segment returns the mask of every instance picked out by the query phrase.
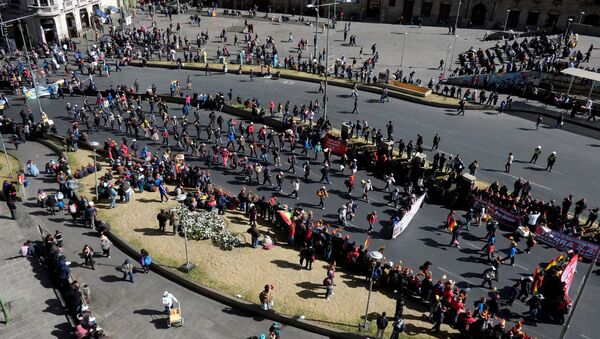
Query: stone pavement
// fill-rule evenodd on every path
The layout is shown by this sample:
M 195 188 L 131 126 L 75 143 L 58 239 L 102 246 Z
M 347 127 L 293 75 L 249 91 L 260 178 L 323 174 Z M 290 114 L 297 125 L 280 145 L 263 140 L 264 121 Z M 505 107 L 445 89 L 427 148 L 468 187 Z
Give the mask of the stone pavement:
M 19 206 L 18 213 L 18 220 L 11 220 L 9 211 L 4 202 L 0 202 L 0 297 L 8 309 L 10 320 L 8 327 L 0 314 L 1 321 L 0 326 L 0 338 L 8 339 L 41 337 L 71 338 L 69 325 L 63 308 L 43 267 L 36 262 L 20 255 L 20 245 L 27 240 L 40 240 L 40 235 L 35 225 L 23 222 L 26 218 L 22 217 L 25 212 L 23 207 Z
M 58 187 L 53 178 L 42 174 L 36 178 L 30 178 L 31 184 L 27 191 L 28 200 L 23 204 L 18 204 L 19 212 L 25 217 L 21 221 L 34 225 L 40 224 L 44 230 L 52 233 L 56 230 L 61 230 L 64 238 L 64 252 L 68 260 L 72 262 L 71 271 L 73 278 L 90 286 L 91 294 L 90 308 L 108 335 L 117 338 L 162 338 L 168 335 L 181 338 L 243 338 L 266 332 L 272 322 L 241 311 L 199 295 L 171 282 L 152 272 L 148 274 L 139 273 L 135 274 L 135 284 L 121 280 L 122 276 L 119 269 L 126 257 L 124 253 L 113 247 L 110 258 L 96 257 L 95 271 L 83 266 L 78 254 L 86 243 L 100 252 L 100 245 L 96 233 L 80 226 L 74 227 L 70 217 L 60 212 L 50 218 L 44 210 L 37 207 L 35 203 L 35 192 L 41 188 L 48 192 L 55 191 Z M 181 301 L 182 313 L 186 323 L 183 327 L 166 329 L 166 319 L 162 313 L 162 294 L 167 289 Z M 14 153 L 23 163 L 32 158 L 42 169 L 50 159 L 57 158 L 52 151 L 39 143 L 28 142 L 23 144 Z M 320 338 L 321 336 L 286 326 L 283 332 L 286 338 Z M 35 324 L 35 328 L 43 338 L 53 331 L 52 326 L 64 328 L 59 321 L 45 326 Z M 9 256 L 14 256 L 21 238 L 10 241 Z M 54 305 L 54 301 L 48 301 L 48 305 L 34 305 L 31 312 L 40 311 Z M 20 337 L 9 329 L 5 334 L 10 338 Z M 6 281 L 13 285 L 17 280 L 16 274 Z M 29 290 L 18 287 L 23 295 Z M 45 296 L 37 299 L 46 300 L 51 296 Z M 0 337 L 4 337 L 1 331 Z
M 345 21 L 338 22 L 335 29 L 330 30 L 329 39 L 329 47 L 330 63 L 343 56 L 350 59 L 356 57 L 358 65 L 371 56 L 371 46 L 375 43 L 380 58 L 375 71 L 382 71 L 388 68 L 393 71 L 402 67 L 406 74 L 414 70 L 416 73 L 415 78 L 419 78 L 426 84 L 432 76 L 436 81 L 442 71 L 437 70 L 441 59 L 447 59 L 446 65 L 452 65 L 454 69 L 458 63 L 458 54 L 472 48 L 488 48 L 495 45 L 496 41 L 481 41 L 486 31 L 481 29 L 459 29 L 457 38 L 447 34 L 447 27 L 368 23 L 362 22 L 352 22 L 348 36 L 357 35 L 357 46 L 349 46 L 343 38 Z M 308 47 L 301 53 L 304 59 L 314 52 L 314 40 L 315 27 L 297 23 L 298 16 L 291 18 L 291 22 L 283 23 L 266 21 L 261 17 L 265 14 L 259 13 L 255 19 L 227 16 L 207 17 L 205 12 L 199 13 L 192 9 L 186 13 L 173 16 L 173 28 L 179 22 L 182 27 L 180 35 L 188 37 L 194 48 L 197 34 L 201 31 L 208 31 L 211 42 L 201 47 L 207 51 L 210 60 L 216 60 L 216 51 L 218 47 L 226 46 L 233 57 L 243 45 L 244 38 L 242 33 L 229 32 L 227 44 L 223 44 L 218 37 L 223 29 L 233 26 L 243 26 L 245 20 L 254 25 L 254 30 L 258 35 L 260 44 L 264 43 L 268 36 L 273 36 L 281 61 L 288 55 L 297 56 L 296 48 L 298 41 L 302 38 L 308 41 Z M 579 48 L 585 52 L 590 45 L 600 46 L 600 37 L 580 36 Z M 142 24 L 149 28 L 151 24 L 150 15 L 138 15 L 133 21 L 134 26 L 139 28 Z M 318 43 L 318 53 L 326 49 L 326 35 L 319 26 Z M 600 67 L 600 52 L 596 48 L 591 57 L 590 63 L 583 66 Z M 170 24 L 169 19 L 163 15 L 156 15 L 157 27 L 164 28 Z M 189 17 L 196 14 L 203 16 L 200 27 L 191 24 Z M 234 34 L 238 36 L 238 46 L 233 46 Z M 287 43 L 290 31 L 293 35 L 293 43 Z M 359 49 L 363 47 L 363 58 L 359 59 Z M 314 20 L 314 17 L 304 17 L 308 20 Z M 321 18 L 320 23 L 326 22 Z M 182 50 L 180 54 L 183 60 Z

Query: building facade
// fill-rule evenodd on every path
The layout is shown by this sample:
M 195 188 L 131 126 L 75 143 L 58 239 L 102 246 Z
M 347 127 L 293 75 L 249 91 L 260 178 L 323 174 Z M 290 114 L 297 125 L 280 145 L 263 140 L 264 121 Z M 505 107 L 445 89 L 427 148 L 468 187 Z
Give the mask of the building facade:
M 2 14 L 2 18 L 6 21 L 24 16 L 30 16 L 23 20 L 23 28 L 26 33 L 26 38 L 34 42 L 49 42 L 57 41 L 66 37 L 70 38 L 81 37 L 86 31 L 92 27 L 93 22 L 94 12 L 99 9 L 103 9 L 109 6 L 121 6 L 121 0 L 4 0 L 5 5 Z M 7 33 L 15 39 L 16 45 L 20 46 L 22 42 L 18 28 L 18 23 L 14 22 L 7 25 Z
M 576 23 L 581 23 L 600 27 L 600 0 L 446 0 L 354 0 L 354 3 L 345 3 L 337 7 L 338 16 L 343 13 L 345 19 L 355 18 L 353 20 L 395 23 L 417 23 L 419 18 L 424 25 L 454 25 L 460 2 L 459 27 L 475 27 L 489 29 L 503 29 L 505 22 L 507 29 L 523 30 L 549 27 L 566 28 L 569 17 Z M 220 6 L 230 8 L 246 9 L 255 4 L 262 10 L 266 10 L 270 6 L 273 12 L 277 12 L 314 15 L 314 10 L 306 8 L 308 0 L 258 0 L 254 1 L 234 0 L 218 0 Z M 326 15 L 325 10 L 321 8 L 321 15 Z M 321 0 L 322 4 L 334 0 Z

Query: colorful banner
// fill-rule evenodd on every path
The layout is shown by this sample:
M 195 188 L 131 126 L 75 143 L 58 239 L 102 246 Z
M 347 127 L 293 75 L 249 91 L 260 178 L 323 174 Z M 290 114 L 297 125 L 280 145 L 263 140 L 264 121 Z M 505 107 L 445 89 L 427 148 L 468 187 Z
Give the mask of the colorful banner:
M 524 71 L 522 72 L 498 73 L 486 74 L 470 75 L 450 77 L 446 79 L 446 84 L 451 85 L 455 85 L 463 87 L 469 87 L 480 88 L 492 85 L 496 85 L 501 88 L 513 87 L 523 83 L 530 84 L 542 78 L 542 73 L 534 71 Z
M 348 151 L 348 147 L 347 143 L 341 140 L 341 138 L 336 138 L 329 136 L 331 135 L 326 135 L 323 140 L 323 148 L 329 148 L 331 149 L 333 154 L 339 155 L 343 155 L 344 154 Z
M 524 217 L 518 216 L 503 208 L 497 206 L 493 203 L 486 200 L 480 197 L 476 197 L 476 204 L 480 204 L 484 205 L 488 214 L 501 225 L 513 228 L 519 227 L 522 223 Z
M 393 225 L 392 224 L 393 229 L 392 238 L 394 239 L 404 231 L 412 220 L 420 208 L 425 198 L 425 193 L 411 206 L 411 208 L 403 217 L 400 221 Z
M 576 253 L 571 259 L 569 263 L 565 268 L 561 276 L 561 282 L 565 283 L 565 286 L 567 294 L 568 294 L 570 286 L 573 280 L 574 276 L 576 272 L 578 260 L 578 256 Z
M 582 256 L 590 260 L 594 260 L 596 252 L 598 249 L 598 245 L 563 234 L 563 233 L 552 230 L 544 226 L 539 226 L 536 231 L 536 238 L 537 240 L 555 248 L 561 251 L 572 250 L 576 251 Z

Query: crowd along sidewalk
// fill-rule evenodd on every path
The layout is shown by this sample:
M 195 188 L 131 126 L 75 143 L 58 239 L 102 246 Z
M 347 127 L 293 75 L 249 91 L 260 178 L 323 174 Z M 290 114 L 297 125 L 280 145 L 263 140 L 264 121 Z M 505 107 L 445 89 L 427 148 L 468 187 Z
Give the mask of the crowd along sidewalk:
M 71 217 L 60 211 L 54 216 L 49 216 L 45 209 L 37 207 L 35 195 L 38 189 L 42 189 L 48 193 L 55 192 L 58 186 L 54 178 L 42 173 L 39 177 L 31 178 L 26 200 L 23 204 L 18 204 L 18 214 L 26 216 L 21 221 L 34 225 L 40 225 L 44 230 L 53 234 L 57 230 L 62 232 L 64 240 L 64 252 L 67 260 L 71 261 L 71 273 L 74 279 L 90 287 L 91 295 L 90 308 L 101 326 L 109 336 L 116 338 L 162 338 L 167 335 L 185 338 L 197 337 L 200 332 L 203 337 L 239 338 L 252 336 L 267 332 L 272 322 L 261 317 L 233 308 L 197 294 L 151 271 L 149 274 L 136 273 L 134 283 L 122 280 L 121 265 L 127 257 L 133 261 L 141 273 L 140 265 L 113 245 L 110 259 L 96 255 L 95 271 L 85 266 L 79 254 L 86 243 L 101 253 L 97 233 L 80 225 L 74 227 Z M 25 142 L 13 153 L 23 162 L 32 159 L 42 169 L 50 159 L 56 159 L 55 153 L 49 148 L 37 142 Z M 180 300 L 185 323 L 184 327 L 167 329 L 167 321 L 163 314 L 162 295 L 166 289 Z M 321 336 L 286 326 L 285 332 L 287 338 L 317 338 Z M 12 248 L 18 249 L 18 238 Z M 51 329 L 43 333 L 47 336 Z

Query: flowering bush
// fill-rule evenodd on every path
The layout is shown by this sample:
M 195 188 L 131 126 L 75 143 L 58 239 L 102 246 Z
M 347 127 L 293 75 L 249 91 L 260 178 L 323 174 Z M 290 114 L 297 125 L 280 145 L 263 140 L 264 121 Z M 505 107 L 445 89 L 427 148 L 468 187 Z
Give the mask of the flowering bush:
M 173 209 L 180 228 L 186 228 L 188 239 L 201 240 L 211 239 L 214 244 L 224 250 L 231 250 L 241 243 L 236 234 L 227 229 L 225 221 L 218 215 L 214 213 L 205 210 L 191 211 L 185 205 L 181 204 Z

